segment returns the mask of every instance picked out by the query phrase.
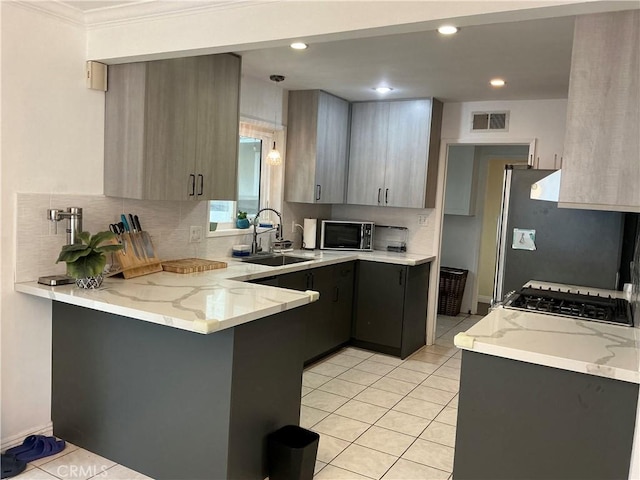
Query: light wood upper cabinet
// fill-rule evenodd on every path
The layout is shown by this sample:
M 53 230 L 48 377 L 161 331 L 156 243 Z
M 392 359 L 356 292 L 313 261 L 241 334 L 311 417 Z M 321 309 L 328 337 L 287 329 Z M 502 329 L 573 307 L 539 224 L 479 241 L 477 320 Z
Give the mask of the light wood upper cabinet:
M 435 202 L 442 110 L 442 103 L 435 99 L 419 99 L 384 102 L 364 102 L 352 104 L 352 114 L 347 203 L 352 204 L 387 206 L 410 208 L 434 208 Z
M 560 206 L 582 208 L 640 212 L 640 70 L 640 10 L 635 10 L 580 16 L 576 17 L 568 100 L 567 123 L 559 200 Z
M 236 199 L 239 111 L 240 57 L 224 54 L 117 65 L 109 66 L 109 90 L 106 95 L 105 124 L 105 158 L 104 187 L 105 195 L 152 200 L 232 200 Z
M 347 204 L 370 205 L 379 205 L 383 196 L 384 179 L 387 149 L 387 140 L 389 117 L 389 104 L 385 102 L 352 103 L 351 135 L 347 197 Z
M 288 111 L 287 154 L 285 174 L 285 184 L 286 200 L 291 202 L 337 204 L 344 203 L 347 162 L 347 147 L 349 127 L 349 102 L 340 98 L 319 90 L 289 91 Z

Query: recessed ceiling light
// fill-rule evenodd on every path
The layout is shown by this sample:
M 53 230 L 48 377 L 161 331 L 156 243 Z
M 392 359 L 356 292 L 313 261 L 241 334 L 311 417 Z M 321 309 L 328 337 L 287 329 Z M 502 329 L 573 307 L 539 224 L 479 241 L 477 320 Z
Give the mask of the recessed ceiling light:
M 450 25 L 444 25 L 438 28 L 438 32 L 444 35 L 449 35 L 454 34 L 458 32 L 458 28 L 454 26 Z
M 290 45 L 290 47 L 293 49 L 299 50 L 303 50 L 308 48 L 308 45 L 302 42 L 295 42 Z
M 393 88 L 385 86 L 381 86 L 373 88 L 375 91 L 382 94 L 387 93 L 393 90 Z
M 506 84 L 505 80 L 499 78 L 495 78 L 495 79 L 490 80 L 490 84 L 495 87 L 501 87 L 505 85 Z

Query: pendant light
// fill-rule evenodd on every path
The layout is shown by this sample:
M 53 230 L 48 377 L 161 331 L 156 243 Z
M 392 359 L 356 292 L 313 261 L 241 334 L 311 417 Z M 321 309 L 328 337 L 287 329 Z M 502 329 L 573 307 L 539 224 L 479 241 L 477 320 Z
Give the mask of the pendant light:
M 282 160 L 281 155 L 279 151 L 276 146 L 275 137 L 276 133 L 276 129 L 277 111 L 274 109 L 274 137 L 273 148 L 269 152 L 267 156 L 267 163 L 273 166 L 277 166 L 282 164 Z M 270 76 L 270 80 L 275 81 L 277 86 L 277 84 L 286 78 L 282 75 L 277 75 L 275 74 Z M 274 94 L 274 107 L 277 102 L 277 90 Z

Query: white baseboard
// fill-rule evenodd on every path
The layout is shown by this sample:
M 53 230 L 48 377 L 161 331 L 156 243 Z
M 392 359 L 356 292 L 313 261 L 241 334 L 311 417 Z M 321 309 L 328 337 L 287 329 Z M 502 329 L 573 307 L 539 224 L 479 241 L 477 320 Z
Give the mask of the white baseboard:
M 492 297 L 478 295 L 478 302 L 490 304 L 492 299 Z
M 36 434 L 49 436 L 53 435 L 53 427 L 52 422 L 48 422 L 50 423 L 31 429 L 27 430 L 15 435 L 1 439 L 1 450 L 3 451 L 14 446 L 22 444 L 24 438 L 30 435 Z

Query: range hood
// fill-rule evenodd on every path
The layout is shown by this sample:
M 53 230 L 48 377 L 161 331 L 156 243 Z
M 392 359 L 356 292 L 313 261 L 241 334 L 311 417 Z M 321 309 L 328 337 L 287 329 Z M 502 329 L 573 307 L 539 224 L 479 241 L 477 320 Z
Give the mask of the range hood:
M 553 173 L 545 177 L 532 185 L 530 192 L 530 198 L 537 200 L 558 202 L 561 176 L 561 170 L 558 170 Z

